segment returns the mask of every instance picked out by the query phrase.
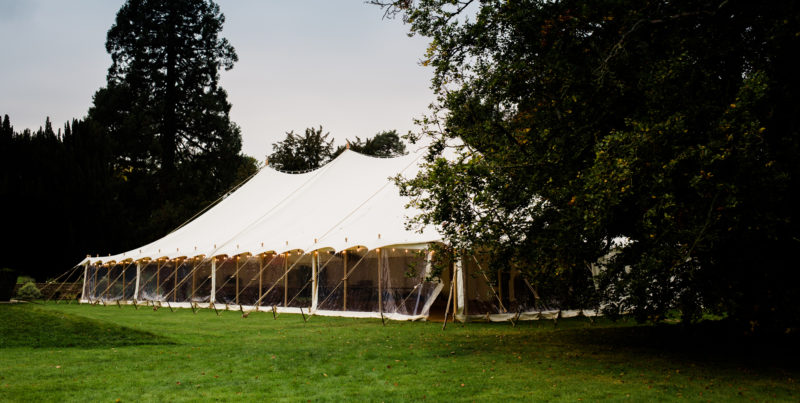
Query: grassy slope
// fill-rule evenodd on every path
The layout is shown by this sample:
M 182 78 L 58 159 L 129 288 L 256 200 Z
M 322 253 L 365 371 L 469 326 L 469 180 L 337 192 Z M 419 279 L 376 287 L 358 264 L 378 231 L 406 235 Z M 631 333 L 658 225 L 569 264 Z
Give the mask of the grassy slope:
M 669 399 L 687 397 L 696 400 L 758 399 L 796 401 L 799 394 L 796 343 L 791 340 L 779 345 L 745 344 L 718 329 L 699 327 L 689 333 L 676 326 L 643 326 L 603 323 L 592 326 L 584 320 L 561 321 L 555 330 L 551 322 L 527 322 L 513 328 L 507 324 L 449 325 L 444 333 L 438 323 L 389 322 L 385 328 L 376 320 L 313 317 L 305 324 L 300 316 L 284 314 L 274 321 L 271 314 L 260 313 L 243 320 L 237 312 L 224 312 L 218 318 L 213 311 L 161 310 L 51 304 L 41 308 L 0 306 L 0 318 L 8 317 L 8 310 L 45 310 L 46 314 L 70 318 L 85 317 L 92 330 L 123 327 L 144 333 L 148 345 L 125 345 L 125 336 L 111 336 L 106 343 L 87 347 L 11 347 L 0 343 L 0 401 L 105 401 L 243 400 L 368 400 L 372 401 L 433 400 L 524 400 Z M 2 333 L 20 331 L 22 318 L 12 322 L 0 322 Z

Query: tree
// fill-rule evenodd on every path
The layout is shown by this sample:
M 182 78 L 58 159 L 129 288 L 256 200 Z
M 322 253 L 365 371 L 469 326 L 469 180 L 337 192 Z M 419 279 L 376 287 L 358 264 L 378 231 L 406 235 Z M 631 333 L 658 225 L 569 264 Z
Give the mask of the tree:
M 379 157 L 394 157 L 406 154 L 406 147 L 396 130 L 381 131 L 371 138 L 367 138 L 363 141 L 358 137 L 353 140 L 347 140 L 351 150 L 367 155 Z M 339 146 L 332 156 L 336 157 L 345 150 L 345 146 Z
M 229 41 L 219 36 L 225 19 L 217 4 L 209 0 L 127 0 L 118 12 L 115 23 L 108 32 L 106 47 L 112 58 L 112 64 L 108 71 L 107 86 L 97 91 L 88 117 L 105 129 L 113 140 L 117 171 L 126 183 L 119 196 L 128 203 L 127 213 L 138 226 L 142 240 L 162 234 L 230 187 L 244 161 L 240 154 L 241 144 L 240 130 L 229 118 L 230 105 L 226 93 L 219 85 L 220 69 L 230 70 L 238 58 Z
M 796 215 L 800 142 L 800 82 L 795 51 L 800 43 L 800 5 L 790 2 L 771 3 L 712 1 L 691 2 L 602 0 L 598 2 L 525 0 L 500 1 L 400 0 L 391 2 L 373 1 L 385 7 L 388 16 L 402 16 L 413 33 L 431 38 L 423 63 L 436 69 L 432 84 L 438 98 L 431 115 L 422 120 L 422 132 L 433 139 L 427 167 L 419 176 L 402 181 L 402 190 L 424 211 L 416 222 L 437 224 L 454 248 L 490 250 L 495 268 L 518 268 L 537 284 L 561 284 L 562 300 L 591 301 L 587 264 L 609 257 L 598 286 L 608 314 L 631 310 L 639 320 L 663 318 L 668 309 L 681 308 L 686 321 L 697 319 L 702 310 L 724 313 L 753 327 L 800 320 L 800 309 L 795 302 L 800 276 L 791 253 L 800 237 Z M 444 159 L 440 152 L 454 145 L 457 157 Z
M 274 151 L 269 157 L 269 164 L 276 169 L 287 171 L 304 171 L 319 168 L 330 160 L 333 154 L 333 139 L 328 140 L 329 132 L 324 134 L 321 125 L 318 129 L 310 128 L 305 129 L 304 135 L 298 135 L 291 131 L 287 132 L 284 140 L 272 145 Z

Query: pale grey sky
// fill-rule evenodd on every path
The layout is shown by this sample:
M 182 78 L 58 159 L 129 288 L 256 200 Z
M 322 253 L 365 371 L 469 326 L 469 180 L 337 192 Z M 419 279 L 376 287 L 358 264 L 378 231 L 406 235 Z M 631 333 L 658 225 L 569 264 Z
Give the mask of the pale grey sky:
M 219 4 L 226 17 L 223 34 L 237 50 L 239 61 L 231 71 L 222 72 L 222 83 L 233 106 L 231 117 L 242 128 L 244 152 L 261 160 L 271 149 L 270 145 L 284 137 L 286 131 L 300 132 L 307 127 L 320 125 L 341 143 L 345 137 L 369 137 L 382 130 L 395 129 L 402 133 L 414 128 L 412 119 L 424 113 L 433 96 L 429 86 L 432 70 L 418 65 L 428 43 L 423 38 L 406 36 L 407 28 L 398 20 L 381 20 L 382 11 L 359 0 L 283 0 L 279 1 L 219 0 Z M 105 37 L 123 0 L 0 0 L 0 114 L 8 114 L 16 130 L 39 128 L 48 115 L 56 128 L 73 117 L 85 117 L 95 91 L 103 85 L 110 58 L 105 51 Z

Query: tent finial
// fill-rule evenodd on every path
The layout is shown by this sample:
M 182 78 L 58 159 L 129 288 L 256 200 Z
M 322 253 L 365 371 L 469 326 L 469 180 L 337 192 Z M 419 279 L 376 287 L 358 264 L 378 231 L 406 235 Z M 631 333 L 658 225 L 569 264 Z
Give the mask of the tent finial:
M 265 166 L 269 166 L 269 157 L 268 155 L 265 159 Z
M 346 140 L 346 149 L 349 150 L 350 148 L 350 144 L 349 140 Z

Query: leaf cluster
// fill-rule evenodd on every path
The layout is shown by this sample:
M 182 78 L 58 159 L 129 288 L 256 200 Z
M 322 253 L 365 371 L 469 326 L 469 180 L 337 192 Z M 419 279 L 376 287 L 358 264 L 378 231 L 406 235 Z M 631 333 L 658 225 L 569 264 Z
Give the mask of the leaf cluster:
M 414 178 L 400 178 L 402 190 L 422 212 L 415 224 L 436 224 L 455 249 L 488 251 L 496 268 L 523 271 L 534 282 L 563 290 L 563 301 L 593 301 L 594 285 L 608 313 L 632 312 L 641 320 L 663 318 L 670 309 L 680 308 L 686 320 L 695 320 L 703 310 L 725 313 L 744 322 L 771 324 L 800 319 L 800 313 L 791 302 L 799 284 L 791 253 L 800 234 L 795 215 L 798 162 L 798 65 L 793 54 L 799 41 L 800 7 L 787 3 L 630 1 L 608 0 L 598 2 L 517 0 L 475 1 L 422 0 L 385 3 L 387 15 L 401 15 L 413 32 L 431 39 L 423 64 L 434 67 L 433 87 L 438 96 L 430 115 L 421 120 L 421 131 L 433 142 L 426 169 Z

